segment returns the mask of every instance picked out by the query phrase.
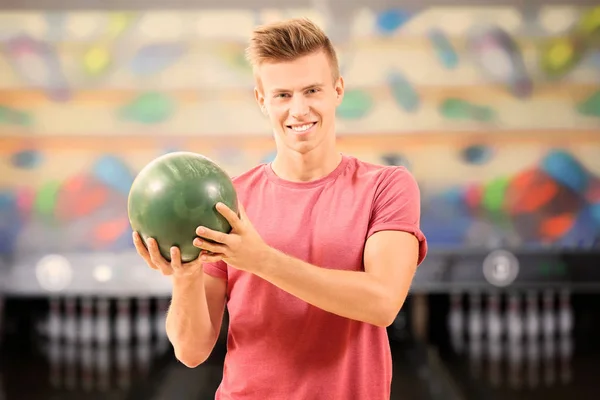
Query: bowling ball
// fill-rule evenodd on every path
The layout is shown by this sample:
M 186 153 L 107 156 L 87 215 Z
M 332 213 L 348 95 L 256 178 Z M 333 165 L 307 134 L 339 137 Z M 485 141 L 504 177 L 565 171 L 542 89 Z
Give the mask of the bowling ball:
M 174 152 L 156 158 L 143 168 L 133 181 L 128 198 L 128 217 L 133 230 L 139 233 L 144 243 L 151 237 L 157 240 L 161 255 L 170 262 L 170 248 L 175 245 L 180 249 L 182 261 L 187 263 L 199 257 L 200 250 L 191 244 L 196 236 L 195 230 L 199 226 L 204 226 L 210 229 L 227 233 L 231 232 L 231 227 L 227 220 L 216 210 L 216 203 L 222 202 L 235 212 L 239 214 L 236 190 L 230 178 L 225 171 L 207 157 L 192 152 Z

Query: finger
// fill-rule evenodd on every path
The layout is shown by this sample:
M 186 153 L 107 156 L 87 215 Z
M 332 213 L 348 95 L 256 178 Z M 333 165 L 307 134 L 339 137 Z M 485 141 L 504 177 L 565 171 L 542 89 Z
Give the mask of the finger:
M 181 254 L 180 249 L 176 246 L 172 246 L 170 249 L 170 254 L 171 260 L 170 265 L 173 269 L 180 268 L 182 267 Z
M 238 202 L 238 206 L 239 212 L 240 220 L 243 220 L 242 221 L 247 219 L 247 215 L 244 207 L 242 203 L 240 202 Z
M 221 244 L 209 242 L 210 241 L 203 240 L 199 238 L 195 238 L 192 245 L 206 251 L 205 252 L 216 253 L 223 253 L 223 254 L 227 251 L 227 247 Z
M 143 259 L 148 265 L 150 267 L 153 269 L 158 269 L 158 268 L 152 261 L 149 253 L 147 248 L 146 247 L 143 243 L 140 236 L 137 232 L 133 232 L 133 242 L 137 252 Z
M 161 255 L 158 245 L 157 241 L 153 238 L 149 238 L 147 241 L 151 260 L 156 266 L 162 270 L 166 267 L 168 267 L 167 270 L 170 268 L 169 262 Z
M 228 237 L 229 235 L 222 232 L 212 230 L 208 228 L 202 226 L 197 228 L 196 234 L 202 238 L 211 240 L 218 243 L 218 244 L 222 244 L 227 245 L 228 243 Z M 206 240 L 201 241 L 206 243 Z
M 221 202 L 216 204 L 217 211 L 228 221 L 231 226 L 233 230 L 240 230 L 241 226 L 241 221 L 238 215 L 232 210 L 228 206 Z
M 216 263 L 223 260 L 224 256 L 223 254 L 207 253 L 203 253 L 200 257 L 200 261 L 203 263 Z

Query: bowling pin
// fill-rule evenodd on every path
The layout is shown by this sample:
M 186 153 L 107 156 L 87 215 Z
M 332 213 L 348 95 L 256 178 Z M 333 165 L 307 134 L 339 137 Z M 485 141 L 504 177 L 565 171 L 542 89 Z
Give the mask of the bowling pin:
M 55 297 L 51 297 L 49 300 L 49 311 L 46 330 L 48 336 L 50 340 L 60 340 L 61 336 L 62 336 L 63 322 L 61 314 L 61 302 L 59 298 Z
M 151 334 L 152 330 L 151 326 L 150 305 L 150 298 L 137 298 L 137 315 L 135 329 L 136 339 L 139 341 L 149 341 L 151 338 Z
M 483 320 L 481 310 L 481 297 L 479 293 L 471 293 L 469 297 L 469 318 L 468 323 L 469 335 L 469 339 L 480 338 L 483 332 Z
M 110 326 L 110 303 L 108 299 L 104 298 L 96 299 L 95 337 L 95 340 L 98 345 L 107 345 L 110 341 L 111 337 Z
M 456 353 L 461 354 L 464 349 L 464 316 L 462 302 L 462 293 L 452 293 L 450 296 L 450 308 L 448 316 L 448 327 L 451 339 L 452 347 Z
M 506 315 L 507 335 L 509 341 L 516 342 L 520 342 L 522 338 L 523 332 L 523 320 L 520 308 L 520 299 L 518 293 L 510 293 L 508 296 L 508 307 Z
M 526 327 L 526 334 L 529 340 L 537 340 L 539 334 L 540 326 L 540 317 L 538 307 L 538 300 L 536 292 L 532 291 L 528 291 L 526 299 L 526 317 L 525 321 Z
M 559 309 L 558 322 L 559 334 L 562 336 L 570 336 L 573 329 L 574 322 L 573 313 L 570 301 L 570 293 L 567 289 L 560 291 L 559 300 Z
M 469 337 L 468 341 L 469 347 L 469 356 L 471 368 L 471 374 L 475 377 L 479 377 L 481 366 L 483 347 L 482 333 L 483 329 L 483 320 L 481 310 L 481 297 L 479 293 L 471 293 L 469 296 L 469 308 L 468 325 Z
M 500 297 L 498 293 L 493 293 L 488 295 L 487 310 L 486 317 L 487 315 L 487 336 L 490 341 L 494 342 L 500 340 L 502 334 L 503 326 L 500 310 Z
M 80 306 L 81 310 L 79 321 L 79 339 L 81 344 L 83 345 L 91 343 L 93 339 L 94 328 L 93 323 L 93 303 L 92 299 L 88 297 L 81 298 Z
M 68 297 L 64 299 L 64 307 L 65 311 L 64 316 L 63 332 L 63 336 L 67 342 L 71 343 L 75 343 L 77 340 L 77 320 L 76 299 L 73 297 Z
M 123 344 L 129 343 L 131 339 L 131 326 L 130 315 L 131 311 L 130 306 L 130 300 L 127 298 L 119 298 L 117 301 L 117 311 L 115 327 L 115 334 L 117 342 Z
M 556 329 L 556 318 L 554 306 L 554 291 L 549 289 L 544 291 L 543 296 L 543 305 L 542 326 L 543 330 L 542 334 L 546 337 L 553 337 L 555 333 Z

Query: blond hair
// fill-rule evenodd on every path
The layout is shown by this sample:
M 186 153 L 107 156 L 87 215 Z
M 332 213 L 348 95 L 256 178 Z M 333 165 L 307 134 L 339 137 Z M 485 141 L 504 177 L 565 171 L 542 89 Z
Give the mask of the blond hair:
M 337 54 L 330 40 L 323 30 L 308 18 L 294 18 L 257 27 L 253 32 L 246 53 L 246 57 L 254 70 L 263 63 L 268 62 L 294 61 L 299 58 L 322 50 L 328 58 L 331 65 L 334 83 L 338 79 L 340 74 Z

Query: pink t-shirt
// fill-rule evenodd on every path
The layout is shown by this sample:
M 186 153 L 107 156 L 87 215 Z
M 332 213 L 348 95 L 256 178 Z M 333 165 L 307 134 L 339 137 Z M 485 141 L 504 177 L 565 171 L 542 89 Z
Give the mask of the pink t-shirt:
M 205 273 L 227 280 L 227 306 L 230 319 L 223 379 L 216 395 L 216 400 L 389 400 L 392 375 L 391 353 L 386 329 L 335 315 L 308 304 L 255 275 L 237 270 L 222 263 L 205 265 Z M 420 242 L 419 265 L 425 257 L 427 250 L 426 240 L 420 229 L 420 194 L 416 181 L 404 167 L 385 167 L 364 162 L 344 154 L 343 160 L 333 172 L 324 178 L 306 183 L 289 182 L 279 178 L 267 164 L 262 164 L 235 178 L 234 183 L 249 218 L 266 243 L 289 255 L 320 267 L 357 271 L 363 270 L 363 251 L 367 237 L 381 230 L 401 230 L 414 234 Z

